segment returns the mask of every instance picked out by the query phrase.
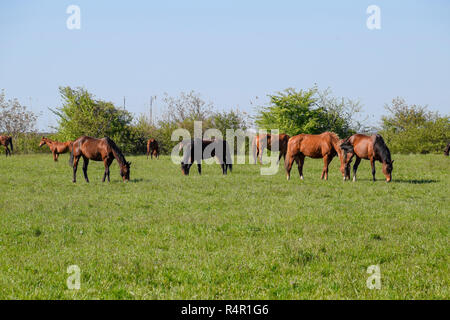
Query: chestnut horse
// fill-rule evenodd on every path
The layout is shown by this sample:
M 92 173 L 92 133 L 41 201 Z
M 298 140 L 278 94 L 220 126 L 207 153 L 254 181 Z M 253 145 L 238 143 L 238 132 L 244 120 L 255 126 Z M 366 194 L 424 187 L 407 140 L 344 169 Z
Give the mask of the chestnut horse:
M 282 156 L 286 160 L 286 155 L 288 142 L 290 138 L 289 135 L 283 134 L 276 135 L 274 134 L 261 134 L 263 135 L 258 135 L 253 138 L 252 144 L 254 163 L 256 165 L 258 158 L 261 165 L 262 163 L 262 156 L 265 148 L 272 151 L 272 143 L 274 139 L 278 139 L 279 157 L 277 163 L 278 164 Z
M 158 143 L 155 139 L 151 138 L 153 139 L 149 139 L 147 143 L 147 160 L 150 153 L 151 157 L 152 160 L 154 155 L 157 158 L 159 158 L 159 147 Z
M 344 155 L 344 160 L 347 170 L 350 171 L 350 166 L 353 156 L 357 156 L 353 168 L 353 181 L 356 181 L 356 172 L 362 158 L 370 161 L 372 169 L 373 181 L 376 181 L 375 174 L 376 173 L 375 166 L 375 161 L 378 161 L 382 163 L 382 170 L 387 182 L 390 182 L 392 178 L 393 164 L 394 160 L 391 160 L 391 155 L 389 149 L 386 145 L 381 135 L 375 134 L 371 136 L 360 134 L 355 134 L 344 141 L 341 145 Z
M 71 152 L 72 148 L 73 141 L 61 142 L 56 141 L 49 139 L 43 136 L 40 142 L 39 147 L 41 147 L 44 145 L 48 145 L 53 155 L 54 162 L 58 161 L 59 154 L 63 154 L 69 152 Z
M 450 148 L 450 142 L 445 149 L 444 151 L 444 155 L 446 156 L 449 156 Z
M 287 174 L 287 180 L 290 180 L 290 173 L 294 160 L 297 162 L 300 179 L 304 180 L 303 173 L 303 167 L 305 156 L 312 158 L 323 158 L 324 164 L 321 179 L 328 180 L 328 167 L 333 158 L 338 155 L 341 161 L 341 167 L 340 169 L 345 180 L 348 176 L 345 167 L 340 146 L 341 141 L 335 133 L 331 132 L 325 132 L 319 135 L 305 134 L 300 134 L 290 138 L 286 154 L 285 167 Z
M 130 177 L 130 168 L 131 162 L 127 162 L 121 151 L 115 143 L 115 142 L 108 137 L 102 139 L 98 139 L 86 136 L 82 136 L 73 142 L 73 147 L 70 156 L 69 162 L 72 167 L 73 165 L 73 182 L 76 183 L 76 173 L 79 160 L 82 156 L 84 161 L 83 166 L 83 171 L 86 182 L 89 182 L 87 171 L 89 160 L 100 161 L 104 162 L 105 169 L 103 179 L 104 183 L 106 176 L 110 182 L 110 172 L 109 168 L 114 159 L 116 159 L 120 168 L 120 174 L 124 182 L 128 182 Z
M 11 155 L 13 150 L 12 137 L 10 136 L 0 136 L 0 145 L 2 145 L 5 147 L 6 157 L 9 155 L 10 157 Z M 8 145 L 11 147 L 11 150 L 9 150 Z
M 201 167 L 202 159 L 206 159 L 216 157 L 221 165 L 223 174 L 226 176 L 228 168 L 232 172 L 232 160 L 228 143 L 224 140 L 217 139 L 211 140 L 192 139 L 187 141 L 182 141 L 184 154 L 183 155 L 183 159 L 181 163 L 181 170 L 184 175 L 188 175 L 191 167 L 194 161 L 197 161 L 198 172 L 201 176 Z

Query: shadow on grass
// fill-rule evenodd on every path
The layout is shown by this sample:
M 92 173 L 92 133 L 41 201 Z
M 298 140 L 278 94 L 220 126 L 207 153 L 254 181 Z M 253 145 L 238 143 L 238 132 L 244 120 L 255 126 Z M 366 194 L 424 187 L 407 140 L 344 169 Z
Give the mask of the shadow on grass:
M 437 183 L 441 182 L 439 180 L 429 179 L 414 179 L 410 180 L 400 179 L 394 179 L 390 182 L 393 183 L 398 183 L 417 184 L 426 184 Z M 373 180 L 371 179 L 358 179 L 357 181 L 373 182 Z M 377 179 L 374 183 L 383 182 L 387 183 L 386 182 L 384 179 Z
M 395 179 L 391 181 L 394 183 L 400 183 L 417 184 L 428 184 L 441 182 L 439 180 L 429 179 L 421 179 L 405 180 L 401 179 L 397 180 Z

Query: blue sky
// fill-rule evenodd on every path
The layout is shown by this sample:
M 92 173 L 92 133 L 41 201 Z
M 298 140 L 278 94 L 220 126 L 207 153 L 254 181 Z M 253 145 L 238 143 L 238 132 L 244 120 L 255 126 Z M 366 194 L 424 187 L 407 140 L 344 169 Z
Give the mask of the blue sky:
M 410 103 L 429 105 L 430 109 L 446 114 L 450 113 L 450 0 L 420 1 L 363 1 L 284 1 L 233 1 L 194 0 L 166 1 L 42 1 L 22 0 L 0 2 L 0 88 L 5 89 L 8 98 L 17 97 L 23 104 L 32 106 L 33 111 L 42 113 L 38 125 L 42 131 L 57 123 L 48 108 L 60 105 L 58 86 L 83 86 L 98 97 L 122 105 L 124 95 L 127 100 L 127 109 L 135 113 L 148 112 L 149 96 L 158 95 L 154 113 L 161 113 L 161 98 L 164 92 L 173 95 L 192 90 L 199 92 L 208 101 L 212 101 L 220 111 L 238 107 L 241 111 L 254 112 L 250 102 L 259 96 L 262 104 L 266 99 L 266 95 L 289 87 L 308 88 L 317 83 L 320 88 L 331 87 L 335 95 L 359 99 L 374 125 L 384 111 L 383 106 L 397 96 L 402 96 Z M 381 8 L 381 30 L 370 30 L 366 28 L 367 7 L 373 4 Z M 67 7 L 73 3 L 81 8 L 81 30 L 67 30 Z

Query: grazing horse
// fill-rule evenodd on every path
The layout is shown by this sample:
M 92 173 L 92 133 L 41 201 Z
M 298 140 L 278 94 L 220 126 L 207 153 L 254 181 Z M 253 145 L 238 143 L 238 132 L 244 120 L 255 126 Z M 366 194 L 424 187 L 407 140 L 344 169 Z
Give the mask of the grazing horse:
M 297 162 L 300 179 L 304 180 L 303 173 L 303 167 L 305 156 L 312 158 L 323 158 L 324 164 L 321 179 L 328 180 L 328 167 L 333 158 L 338 155 L 341 161 L 341 171 L 345 180 L 347 178 L 347 174 L 343 160 L 339 137 L 334 132 L 326 132 L 318 135 L 306 134 L 300 134 L 291 138 L 288 143 L 288 145 L 285 162 L 285 167 L 287 174 L 287 180 L 290 180 L 290 173 L 294 160 Z
M 261 134 L 263 135 L 258 135 L 253 138 L 252 144 L 254 163 L 256 165 L 258 158 L 261 165 L 262 163 L 262 156 L 265 148 L 272 151 L 272 142 L 278 139 L 279 157 L 277 163 L 278 164 L 282 156 L 286 160 L 286 154 L 287 150 L 288 142 L 290 138 L 289 135 L 283 134 L 276 135 L 274 134 Z
M 448 143 L 447 147 L 445 149 L 444 154 L 445 156 L 449 156 L 450 148 L 450 143 Z
M 381 135 L 375 134 L 371 136 L 360 134 L 355 134 L 344 141 L 341 145 L 344 155 L 344 160 L 347 170 L 350 171 L 350 166 L 353 156 L 357 156 L 353 168 L 353 181 L 356 181 L 356 175 L 357 169 L 362 159 L 370 160 L 372 169 L 373 181 L 376 181 L 375 174 L 376 173 L 375 166 L 375 161 L 378 161 L 382 163 L 382 170 L 387 182 L 390 182 L 392 178 L 393 164 L 394 160 L 391 160 L 391 155 L 389 149 L 386 145 Z
M 189 141 L 183 141 L 183 148 L 184 150 L 183 159 L 181 163 L 181 170 L 184 175 L 189 175 L 190 168 L 195 160 L 197 162 L 198 172 L 201 176 L 201 164 L 203 159 L 206 159 L 216 157 L 221 165 L 223 173 L 225 176 L 229 167 L 230 173 L 232 170 L 232 159 L 230 153 L 230 148 L 227 142 L 219 139 L 211 140 L 193 139 Z
M 72 148 L 73 141 L 61 142 L 56 141 L 49 139 L 43 136 L 40 142 L 39 147 L 41 147 L 44 145 L 48 145 L 53 155 L 54 162 L 58 161 L 58 158 L 59 154 L 63 154 L 69 152 L 71 152 Z
M 13 150 L 12 137 L 10 136 L 0 136 L 0 145 L 2 145 L 5 147 L 6 157 L 9 155 L 10 157 L 11 155 Z M 9 150 L 8 145 L 11 147 L 11 150 Z
M 157 158 L 159 158 L 159 147 L 158 143 L 155 139 L 151 138 L 153 139 L 149 139 L 147 143 L 147 160 L 150 153 L 151 157 L 152 160 L 154 155 Z
M 79 160 L 82 156 L 84 161 L 83 166 L 83 171 L 86 182 L 89 182 L 87 171 L 89 160 L 100 161 L 104 161 L 105 170 L 102 182 L 105 182 L 106 176 L 110 182 L 110 172 L 109 168 L 114 159 L 116 159 L 120 168 L 120 174 L 124 182 L 128 182 L 130 177 L 130 168 L 131 162 L 127 162 L 121 151 L 115 143 L 115 142 L 108 137 L 101 139 L 91 138 L 93 137 L 82 136 L 73 142 L 73 147 L 70 156 L 69 162 L 72 167 L 73 165 L 73 182 L 76 183 L 76 173 Z

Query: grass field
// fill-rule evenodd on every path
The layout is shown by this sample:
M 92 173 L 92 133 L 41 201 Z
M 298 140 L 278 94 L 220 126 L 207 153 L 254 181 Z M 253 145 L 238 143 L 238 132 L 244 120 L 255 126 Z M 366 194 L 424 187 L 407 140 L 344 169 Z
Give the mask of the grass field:
M 372 183 L 369 162 L 364 160 L 359 168 L 359 182 L 342 182 L 337 159 L 333 160 L 328 181 L 320 181 L 322 160 L 305 159 L 305 181 L 300 181 L 295 167 L 291 181 L 286 182 L 283 168 L 274 176 L 261 176 L 256 165 L 235 165 L 232 175 L 222 176 L 219 165 L 205 165 L 201 177 L 193 166 L 190 177 L 182 176 L 179 166 L 173 164 L 168 157 L 147 161 L 144 156 L 126 158 L 132 161 L 131 181 L 127 184 L 121 183 L 117 163 L 111 167 L 111 183 L 102 184 L 103 163 L 91 162 L 89 168 L 90 184 L 85 183 L 79 166 L 77 184 L 71 183 L 71 169 L 68 165 L 68 155 L 63 155 L 57 164 L 47 155 L 0 157 L 0 299 L 252 299 L 450 299 L 449 252 L 450 208 L 448 204 L 450 185 L 450 159 L 440 155 L 394 155 L 393 183 L 385 184 L 381 170 L 381 165 L 377 163 L 377 182 Z M 78 265 L 81 270 L 81 290 L 69 290 L 66 285 L 68 265 Z M 369 290 L 366 285 L 369 265 L 379 265 L 381 272 L 381 290 Z

